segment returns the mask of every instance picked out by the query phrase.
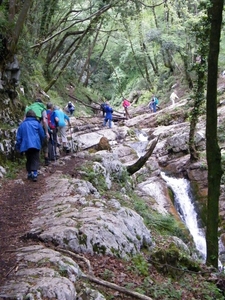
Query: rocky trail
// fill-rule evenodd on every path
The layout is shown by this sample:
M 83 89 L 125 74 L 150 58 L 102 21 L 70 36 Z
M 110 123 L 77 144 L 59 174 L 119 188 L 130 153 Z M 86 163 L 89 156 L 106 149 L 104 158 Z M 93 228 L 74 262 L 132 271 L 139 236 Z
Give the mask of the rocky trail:
M 46 180 L 50 175 L 56 171 L 62 171 L 62 174 L 76 177 L 76 170 L 74 167 L 83 162 L 73 157 L 72 160 L 66 160 L 66 164 L 61 166 L 52 164 L 47 167 L 41 166 L 42 174 L 39 175 L 37 182 L 32 182 L 26 179 L 26 173 L 23 169 L 17 174 L 16 179 L 1 179 L 0 200 L 0 204 L 1 208 L 0 213 L 0 236 L 1 240 L 0 255 L 0 268 L 1 272 L 0 281 L 0 290 L 10 276 L 11 279 L 18 269 L 17 260 L 15 253 L 18 248 L 37 244 L 37 242 L 30 239 L 26 238 L 26 234 L 29 230 L 31 220 L 39 214 L 36 201 L 39 196 L 47 190 Z M 122 280 L 126 279 L 136 285 L 142 280 L 140 276 L 135 275 L 128 271 L 128 263 L 121 261 L 109 256 L 92 256 L 86 255 L 86 259 L 90 259 L 93 272 L 95 276 L 104 279 L 113 275 L 113 282 L 120 285 Z M 133 299 L 126 296 L 126 298 L 116 298 L 119 299 Z M 54 248 L 54 244 L 48 246 Z M 118 292 L 112 291 L 110 292 L 118 294 Z M 109 274 L 107 276 L 106 268 Z M 85 264 L 83 264 L 84 270 L 85 268 Z M 126 274 L 124 273 L 127 268 Z

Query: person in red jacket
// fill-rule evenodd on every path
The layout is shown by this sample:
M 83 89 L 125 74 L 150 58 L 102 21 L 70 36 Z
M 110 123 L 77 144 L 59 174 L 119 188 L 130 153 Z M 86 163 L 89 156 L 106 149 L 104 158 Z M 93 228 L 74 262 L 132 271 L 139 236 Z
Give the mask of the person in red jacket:
M 128 100 L 124 98 L 122 104 L 124 108 L 126 118 L 129 119 L 130 119 L 130 115 L 128 111 L 128 108 L 131 104 Z

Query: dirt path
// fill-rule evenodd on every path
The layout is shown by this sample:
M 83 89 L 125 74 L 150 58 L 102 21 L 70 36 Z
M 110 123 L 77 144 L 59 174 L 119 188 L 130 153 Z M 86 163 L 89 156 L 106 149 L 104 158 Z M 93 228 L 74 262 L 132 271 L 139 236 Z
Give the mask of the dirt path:
M 7 179 L 1 179 L 0 184 L 1 184 L 0 195 L 0 208 L 1 206 L 0 215 L 0 268 L 1 272 L 0 281 L 0 286 L 7 280 L 7 276 L 12 268 L 16 266 L 15 250 L 20 247 L 23 247 L 25 243 L 20 237 L 24 235 L 29 230 L 31 221 L 37 213 L 36 199 L 38 195 L 44 191 L 45 187 L 45 181 L 43 176 L 39 176 L 38 182 L 32 182 L 27 180 L 25 171 L 20 171 L 17 177 L 17 180 Z
M 61 170 L 64 174 L 68 174 L 73 177 L 76 176 L 74 169 L 75 158 L 72 165 L 69 162 L 61 166 L 57 166 L 53 163 L 48 167 L 43 167 L 42 170 L 43 174 L 38 176 L 38 182 L 33 182 L 27 179 L 26 176 L 25 168 L 17 174 L 16 179 L 7 179 L 5 178 L 0 180 L 0 246 L 0 269 L 1 271 L 0 282 L 1 287 L 7 279 L 7 276 L 12 268 L 16 267 L 16 261 L 15 250 L 21 247 L 32 244 L 33 242 L 21 238 L 30 228 L 31 220 L 38 215 L 37 200 L 47 189 L 45 179 L 57 170 Z

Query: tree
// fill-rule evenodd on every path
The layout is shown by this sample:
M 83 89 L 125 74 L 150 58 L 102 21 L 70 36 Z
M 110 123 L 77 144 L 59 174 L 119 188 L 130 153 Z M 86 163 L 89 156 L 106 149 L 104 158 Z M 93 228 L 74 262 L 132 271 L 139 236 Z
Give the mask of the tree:
M 2 20 L 0 28 L 0 73 L 2 77 L 0 79 L 4 78 L 5 89 L 10 91 L 9 96 L 13 95 L 13 99 L 16 95 L 16 93 L 12 93 L 19 78 L 19 66 L 17 60 L 15 60 L 15 55 L 17 52 L 17 45 L 23 29 L 29 9 L 32 3 L 32 0 L 25 0 L 22 4 L 18 5 L 17 1 L 10 1 L 8 6 L 4 3 L 0 2 L 1 9 L 3 13 L 1 15 Z M 17 65 L 12 68 L 11 66 L 12 64 Z M 15 74 L 11 74 L 14 72 Z
M 207 255 L 206 263 L 217 268 L 218 266 L 218 225 L 219 207 L 220 183 L 222 174 L 221 165 L 221 156 L 220 149 L 218 145 L 217 134 L 217 86 L 218 64 L 218 60 L 220 40 L 222 19 L 222 15 L 224 0 L 211 0 L 211 5 L 208 10 L 208 15 L 210 26 L 209 51 L 208 60 L 208 70 L 207 93 L 207 103 L 206 136 L 206 149 L 208 169 L 208 191 L 207 214 L 207 228 L 206 233 Z

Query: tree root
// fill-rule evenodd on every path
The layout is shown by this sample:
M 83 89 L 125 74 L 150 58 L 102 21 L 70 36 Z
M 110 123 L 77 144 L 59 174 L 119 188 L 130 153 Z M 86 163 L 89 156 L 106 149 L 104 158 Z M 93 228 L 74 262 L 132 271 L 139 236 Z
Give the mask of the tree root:
M 70 256 L 76 259 L 83 260 L 86 264 L 88 268 L 88 275 L 87 275 L 83 273 L 81 276 L 82 279 L 86 279 L 90 281 L 98 284 L 112 289 L 118 291 L 122 293 L 133 297 L 137 299 L 146 300 L 153 300 L 153 299 L 149 297 L 133 291 L 129 290 L 125 288 L 109 282 L 98 278 L 94 276 L 92 268 L 89 260 L 84 257 L 84 256 L 76 254 L 76 253 L 60 248 L 55 247 L 55 250 L 69 255 Z
M 93 282 L 104 286 L 118 291 L 122 293 L 133 297 L 137 299 L 146 300 L 153 300 L 153 299 L 149 297 L 133 291 L 127 289 L 123 287 L 117 285 L 113 283 L 107 282 L 109 281 L 102 280 L 93 276 L 89 275 L 82 274 L 84 275 L 80 276 L 84 279 L 87 279 Z

